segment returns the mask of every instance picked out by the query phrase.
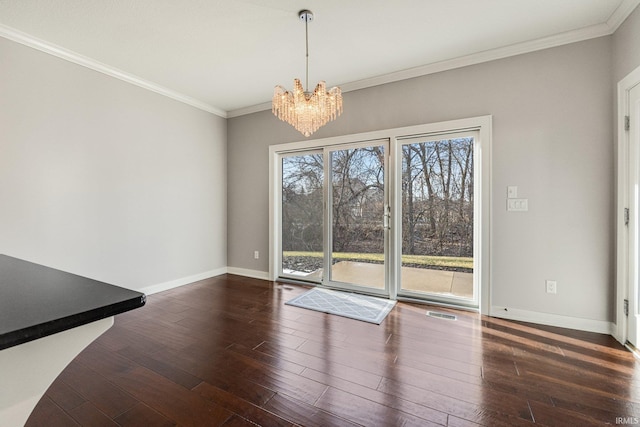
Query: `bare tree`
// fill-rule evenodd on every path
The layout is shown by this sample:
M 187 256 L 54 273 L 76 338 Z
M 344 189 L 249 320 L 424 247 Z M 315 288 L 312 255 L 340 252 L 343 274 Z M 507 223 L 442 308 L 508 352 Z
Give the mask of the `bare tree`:
M 459 256 L 468 257 L 473 255 L 474 174 L 473 153 L 473 137 L 433 140 L 402 145 L 402 254 Z M 383 146 L 369 147 L 331 151 L 328 164 L 332 212 L 332 252 L 383 253 L 384 237 L 383 221 L 385 197 L 384 173 L 385 155 Z M 324 172 L 325 168 L 323 153 L 294 155 L 283 159 L 282 195 L 282 237 L 284 250 L 319 251 L 323 249 Z
M 384 153 L 382 147 L 372 147 L 334 151 L 331 155 L 333 223 L 333 252 L 355 251 L 370 252 L 383 252 L 382 230 L 381 225 L 383 212 L 384 194 Z
M 322 232 L 323 217 L 322 213 L 323 199 L 323 159 L 321 154 L 307 154 L 283 158 L 282 191 L 282 240 L 283 250 L 321 251 L 323 243 Z
M 403 151 L 403 253 L 415 254 L 472 256 L 473 224 L 473 138 L 468 138 L 430 141 L 405 145 Z

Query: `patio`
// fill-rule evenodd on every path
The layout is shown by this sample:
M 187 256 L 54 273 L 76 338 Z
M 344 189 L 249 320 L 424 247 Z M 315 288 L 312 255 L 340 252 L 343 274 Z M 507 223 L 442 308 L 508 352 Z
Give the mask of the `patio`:
M 404 290 L 469 298 L 473 297 L 473 273 L 410 267 L 402 267 L 401 269 L 402 285 Z M 382 264 L 348 261 L 340 261 L 332 266 L 332 280 L 348 283 L 352 283 L 374 288 L 382 289 L 384 285 L 384 265 Z M 305 279 L 319 279 L 322 275 L 322 268 L 311 273 L 304 274 Z

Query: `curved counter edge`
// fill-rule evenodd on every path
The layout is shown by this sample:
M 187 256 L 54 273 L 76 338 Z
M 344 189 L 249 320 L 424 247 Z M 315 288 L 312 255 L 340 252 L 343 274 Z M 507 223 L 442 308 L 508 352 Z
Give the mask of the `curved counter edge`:
M 24 426 L 31 413 L 48 388 L 69 363 L 87 346 L 111 327 L 114 322 L 113 316 L 67 330 L 0 351 L 0 376 L 2 383 L 0 390 L 0 426 L 17 427 Z

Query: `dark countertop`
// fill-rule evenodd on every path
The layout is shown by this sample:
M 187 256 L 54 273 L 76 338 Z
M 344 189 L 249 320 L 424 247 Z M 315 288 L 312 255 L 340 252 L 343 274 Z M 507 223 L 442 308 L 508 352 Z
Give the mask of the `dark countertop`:
M 72 274 L 4 255 L 0 255 L 0 350 L 4 349 L 105 318 L 143 306 L 147 300 L 145 294 Z

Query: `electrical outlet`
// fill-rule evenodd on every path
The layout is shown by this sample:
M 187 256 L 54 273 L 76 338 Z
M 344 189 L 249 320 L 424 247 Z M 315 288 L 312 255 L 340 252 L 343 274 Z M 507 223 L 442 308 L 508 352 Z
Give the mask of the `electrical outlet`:
M 546 293 L 555 294 L 557 293 L 557 282 L 555 281 L 550 280 L 546 280 Z
M 259 251 L 255 250 L 257 251 L 254 251 L 254 259 L 257 259 L 255 260 L 259 259 Z

